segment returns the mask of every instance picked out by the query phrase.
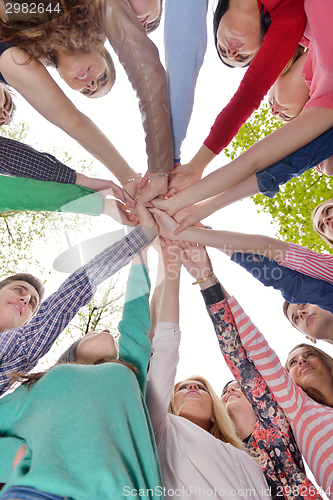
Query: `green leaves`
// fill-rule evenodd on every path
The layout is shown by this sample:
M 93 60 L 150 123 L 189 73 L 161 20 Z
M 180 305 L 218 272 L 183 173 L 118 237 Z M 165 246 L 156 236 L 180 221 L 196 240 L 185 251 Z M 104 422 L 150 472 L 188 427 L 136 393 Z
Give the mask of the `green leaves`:
M 333 197 L 333 178 L 317 173 L 313 168 L 297 178 L 293 179 L 283 186 L 278 194 L 271 199 L 259 194 L 251 198 L 258 207 L 258 212 L 263 211 L 270 214 L 273 221 L 279 224 L 279 230 L 276 236 L 286 241 L 297 243 L 316 251 L 321 252 L 330 249 L 312 229 L 311 213 L 315 207 L 323 201 Z M 268 105 L 263 104 L 242 127 L 230 146 L 224 150 L 225 155 L 232 160 L 241 154 L 255 143 L 284 125 L 271 115 Z

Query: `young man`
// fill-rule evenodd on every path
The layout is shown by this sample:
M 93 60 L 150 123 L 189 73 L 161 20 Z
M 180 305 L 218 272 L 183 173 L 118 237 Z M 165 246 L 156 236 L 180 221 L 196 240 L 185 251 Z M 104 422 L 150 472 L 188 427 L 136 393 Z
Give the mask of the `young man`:
M 133 257 L 137 254 L 156 237 L 156 225 L 148 210 L 138 203 L 137 212 L 140 222 L 140 226 L 136 227 L 130 234 L 106 249 L 85 265 L 68 277 L 58 290 L 38 306 L 42 295 L 38 290 L 38 285 L 23 279 L 15 279 L 23 275 L 16 275 L 14 281 L 9 281 L 1 288 L 0 282 L 0 395 L 5 392 L 9 384 L 9 374 L 15 371 L 28 372 L 35 366 L 40 358 L 47 353 L 56 339 L 79 310 L 83 306 L 91 300 L 96 291 L 98 285 L 107 279 L 131 261 Z M 37 314 L 33 315 L 38 308 Z

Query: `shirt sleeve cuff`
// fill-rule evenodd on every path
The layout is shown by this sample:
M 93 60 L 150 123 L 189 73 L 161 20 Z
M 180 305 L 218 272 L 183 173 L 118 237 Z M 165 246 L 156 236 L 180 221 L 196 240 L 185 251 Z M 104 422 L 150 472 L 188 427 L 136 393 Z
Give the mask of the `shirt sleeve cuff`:
M 218 303 L 219 302 L 225 298 L 224 294 L 221 287 L 220 283 L 218 283 L 204 290 L 201 290 L 201 293 L 204 299 L 206 306 L 207 306 Z

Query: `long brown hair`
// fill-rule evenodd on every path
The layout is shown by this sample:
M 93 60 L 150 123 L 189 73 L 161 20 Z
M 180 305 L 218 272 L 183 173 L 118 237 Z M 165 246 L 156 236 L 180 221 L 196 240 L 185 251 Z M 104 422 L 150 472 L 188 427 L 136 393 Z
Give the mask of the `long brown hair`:
M 304 347 L 313 353 L 322 361 L 330 373 L 333 382 L 333 358 L 326 353 L 320 349 L 310 344 L 302 343 L 297 345 L 289 352 L 287 360 L 285 366 L 286 371 L 289 373 L 289 360 L 291 355 L 296 349 Z M 303 388 L 300 384 L 296 384 L 302 388 L 307 395 L 317 402 L 328 406 L 333 407 L 333 406 L 327 403 L 322 393 L 318 390 L 310 388 Z
M 229 443 L 238 449 L 244 451 L 244 445 L 237 435 L 235 427 L 231 419 L 227 413 L 217 394 L 216 393 L 209 382 L 203 377 L 194 375 L 185 380 L 194 380 L 199 382 L 204 385 L 212 400 L 214 422 L 208 432 L 218 439 L 224 442 Z M 175 405 L 174 396 L 178 389 L 178 387 L 184 382 L 178 382 L 174 387 L 173 395 L 169 407 L 169 413 L 176 415 L 180 414 L 179 413 Z
M 57 50 L 62 50 L 69 54 L 73 54 L 79 52 L 92 52 L 105 53 L 104 43 L 106 39 L 102 28 L 97 21 L 96 8 L 96 2 L 89 0 L 80 0 L 75 6 L 65 10 L 65 13 L 61 16 L 28 30 L 14 31 L 9 23 L 2 21 L 0 23 L 0 39 L 7 40 L 16 45 L 27 50 L 31 56 L 27 58 L 27 63 L 32 57 L 35 57 L 47 65 L 57 67 L 57 58 L 56 54 Z

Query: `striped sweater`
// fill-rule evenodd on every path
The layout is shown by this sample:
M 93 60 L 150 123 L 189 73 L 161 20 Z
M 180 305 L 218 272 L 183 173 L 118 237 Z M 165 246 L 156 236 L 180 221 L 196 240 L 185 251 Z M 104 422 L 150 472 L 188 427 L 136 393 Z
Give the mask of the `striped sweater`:
M 248 355 L 253 361 L 256 367 L 269 387 L 291 424 L 298 446 L 314 475 L 317 482 L 323 489 L 322 493 L 326 493 L 328 497 L 332 499 L 333 467 L 333 409 L 314 401 L 299 387 L 295 384 L 291 377 L 282 366 L 275 352 L 270 348 L 265 339 L 248 317 L 233 296 L 228 301 L 238 329 L 242 343 Z
M 289 249 L 284 259 L 280 264 L 287 268 L 295 270 L 314 278 L 326 281 L 333 284 L 333 256 L 329 254 L 324 254 L 318 253 L 297 244 L 289 243 Z

